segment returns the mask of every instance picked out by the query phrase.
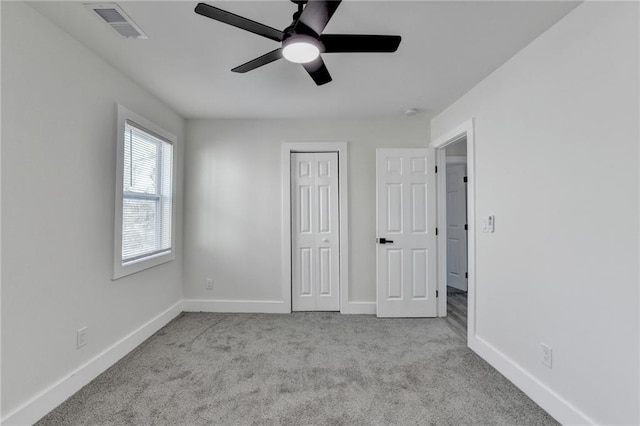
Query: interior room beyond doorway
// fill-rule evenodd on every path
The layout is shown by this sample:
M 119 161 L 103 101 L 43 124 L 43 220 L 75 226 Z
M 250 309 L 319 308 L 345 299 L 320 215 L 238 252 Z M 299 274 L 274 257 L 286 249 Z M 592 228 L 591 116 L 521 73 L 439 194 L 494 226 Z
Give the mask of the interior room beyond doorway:
M 454 329 L 466 338 L 467 332 L 467 297 L 468 285 L 467 250 L 468 244 L 467 227 L 467 142 L 466 137 L 459 141 L 446 147 L 446 195 L 447 247 L 446 251 L 447 261 L 447 320 Z

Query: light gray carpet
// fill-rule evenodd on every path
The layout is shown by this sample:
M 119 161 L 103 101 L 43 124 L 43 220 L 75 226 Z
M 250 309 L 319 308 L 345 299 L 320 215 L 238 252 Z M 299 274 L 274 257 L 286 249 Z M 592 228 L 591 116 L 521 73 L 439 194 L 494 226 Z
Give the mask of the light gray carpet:
M 463 340 L 442 319 L 378 319 L 372 316 L 325 313 L 296 313 L 287 315 L 187 313 L 180 316 L 40 421 L 37 425 L 144 424 L 179 425 L 217 424 L 232 425 L 275 424 L 424 424 L 447 425 L 476 424 L 528 425 L 557 424 L 553 419 L 501 375 L 467 348 Z

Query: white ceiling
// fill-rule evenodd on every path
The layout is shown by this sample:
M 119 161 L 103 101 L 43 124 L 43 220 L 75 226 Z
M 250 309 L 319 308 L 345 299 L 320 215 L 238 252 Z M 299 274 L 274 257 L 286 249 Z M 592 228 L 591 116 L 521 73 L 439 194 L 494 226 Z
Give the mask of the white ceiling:
M 327 54 L 323 56 L 334 81 L 318 88 L 300 65 L 281 60 L 245 74 L 231 73 L 230 69 L 278 47 L 278 43 L 195 14 L 196 1 L 120 1 L 119 5 L 150 37 L 146 40 L 124 39 L 84 7 L 82 2 L 68 1 L 29 2 L 33 7 L 107 61 L 187 118 L 362 118 L 399 116 L 405 108 L 416 107 L 429 116 L 440 112 L 574 8 L 580 2 L 558 1 L 468 1 L 371 1 L 345 0 L 326 28 L 325 33 L 399 34 L 403 39 L 398 51 L 390 54 Z M 290 25 L 296 6 L 288 1 L 210 1 L 212 5 L 280 29 Z

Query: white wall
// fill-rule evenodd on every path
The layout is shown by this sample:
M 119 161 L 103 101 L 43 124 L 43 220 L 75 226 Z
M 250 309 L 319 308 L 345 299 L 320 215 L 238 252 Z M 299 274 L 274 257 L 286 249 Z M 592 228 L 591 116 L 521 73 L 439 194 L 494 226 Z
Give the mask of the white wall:
M 584 420 L 602 424 L 639 424 L 639 323 L 638 228 L 639 54 L 638 3 L 585 2 L 432 121 L 433 140 L 474 116 L 476 127 L 476 217 L 495 214 L 495 234 L 477 233 L 477 342 L 488 357 L 505 372 L 515 364 L 534 379 L 521 381 L 520 385 L 540 383 L 543 387 L 529 386 L 537 400 L 563 423 Z M 553 347 L 553 370 L 540 363 L 540 341 Z
M 184 290 L 186 299 L 247 300 L 282 300 L 281 243 L 281 170 L 280 147 L 282 142 L 335 141 L 349 141 L 349 183 L 350 277 L 349 300 L 375 302 L 375 149 L 381 147 L 426 147 L 429 135 L 428 120 L 418 117 L 393 120 L 349 121 L 253 120 L 189 120 L 187 126 L 186 161 L 189 165 L 185 178 L 185 273 Z M 214 278 L 214 291 L 205 290 L 205 277 Z
M 2 418 L 180 300 L 182 265 L 179 238 L 177 259 L 161 266 L 112 282 L 116 130 L 116 102 L 120 103 L 177 135 L 182 142 L 184 134 L 184 120 L 159 101 L 122 75 L 25 4 L 16 2 L 2 2 L 2 335 Z M 76 350 L 76 329 L 88 325 L 88 345 Z M 181 146 L 176 154 L 179 166 L 178 183 L 181 187 Z

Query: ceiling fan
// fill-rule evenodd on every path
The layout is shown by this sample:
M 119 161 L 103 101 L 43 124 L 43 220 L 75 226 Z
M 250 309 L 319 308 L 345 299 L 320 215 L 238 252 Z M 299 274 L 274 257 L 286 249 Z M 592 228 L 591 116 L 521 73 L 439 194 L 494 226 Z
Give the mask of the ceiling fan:
M 325 53 L 374 52 L 396 52 L 402 37 L 395 35 L 326 34 L 322 32 L 340 4 L 342 0 L 290 0 L 298 6 L 298 10 L 293 15 L 293 23 L 281 31 L 260 23 L 200 2 L 195 9 L 195 13 L 233 26 L 281 43 L 281 47 L 230 70 L 239 73 L 244 73 L 282 58 L 301 64 L 318 86 L 329 83 L 332 79 L 320 54 Z

